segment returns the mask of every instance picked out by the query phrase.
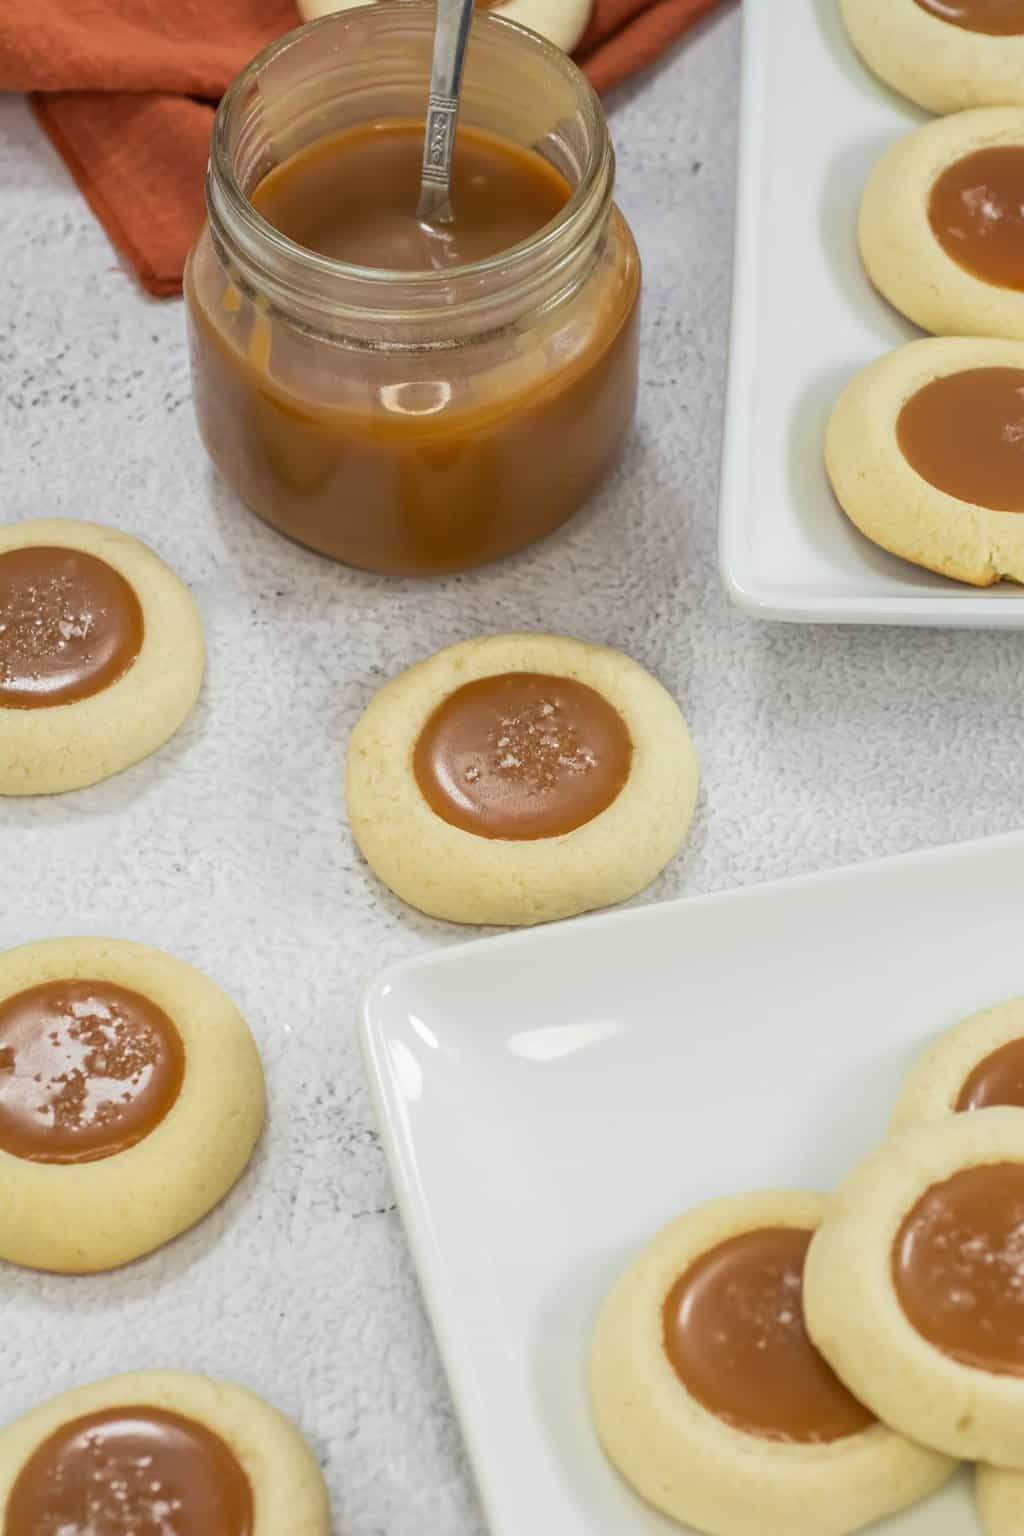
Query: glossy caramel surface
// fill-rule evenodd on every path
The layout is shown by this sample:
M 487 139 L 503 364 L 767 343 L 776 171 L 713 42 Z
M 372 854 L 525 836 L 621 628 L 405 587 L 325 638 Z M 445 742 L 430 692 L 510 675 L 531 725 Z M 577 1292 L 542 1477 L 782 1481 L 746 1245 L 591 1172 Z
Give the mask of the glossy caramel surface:
M 666 1299 L 663 1314 L 664 1343 L 667 1356 L 682 1384 L 704 1407 L 735 1428 L 761 1438 L 798 1443 L 827 1443 L 858 1433 L 873 1424 L 873 1416 L 846 1389 L 811 1342 L 805 1327 L 802 1303 L 803 1272 L 812 1232 L 793 1228 L 775 1227 L 752 1230 L 727 1240 L 706 1253 L 681 1276 Z

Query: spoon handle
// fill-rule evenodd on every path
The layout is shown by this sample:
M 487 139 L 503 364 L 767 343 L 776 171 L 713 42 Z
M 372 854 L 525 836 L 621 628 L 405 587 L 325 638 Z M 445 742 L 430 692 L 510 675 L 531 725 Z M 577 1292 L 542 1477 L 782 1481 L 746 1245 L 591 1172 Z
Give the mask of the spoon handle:
M 419 218 L 443 222 L 451 220 L 450 179 L 464 60 L 472 18 L 473 0 L 437 0 L 432 67 L 418 213 Z

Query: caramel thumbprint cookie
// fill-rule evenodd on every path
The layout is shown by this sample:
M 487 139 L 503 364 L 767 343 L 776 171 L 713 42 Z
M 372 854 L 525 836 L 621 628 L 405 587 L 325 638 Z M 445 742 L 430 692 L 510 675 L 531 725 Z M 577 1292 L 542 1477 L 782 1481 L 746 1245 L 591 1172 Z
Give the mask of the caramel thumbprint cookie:
M 523 925 L 561 918 L 625 900 L 648 886 L 679 849 L 692 818 L 698 783 L 697 757 L 684 718 L 668 693 L 648 672 L 620 652 L 554 636 L 521 634 L 477 639 L 447 648 L 397 677 L 376 695 L 353 731 L 348 752 L 347 805 L 352 834 L 372 869 L 402 899 L 430 915 L 464 923 Z
M 878 290 L 916 325 L 937 335 L 987 336 L 1024 340 L 1024 108 L 991 108 L 962 113 L 921 127 L 892 146 L 879 162 L 867 185 L 860 210 L 859 241 L 865 269 Z
M 892 88 L 928 110 L 942 115 L 973 107 L 1024 104 L 1024 0 L 841 0 L 843 19 L 852 42 L 869 68 Z
M 197 1222 L 226 1195 L 244 1169 L 263 1125 L 265 1084 L 254 1038 L 232 1002 L 215 984 L 187 963 L 154 949 L 120 940 L 68 938 L 27 944 L 0 955 L 0 1258 L 29 1267 L 70 1273 L 107 1270 L 150 1252 Z
M 840 1379 L 808 1338 L 802 1306 L 806 1254 L 824 1213 L 824 1197 L 801 1191 L 767 1191 L 716 1200 L 690 1211 L 662 1230 L 631 1264 L 612 1291 L 598 1320 L 591 1353 L 591 1399 L 597 1433 L 609 1458 L 643 1498 L 676 1520 L 714 1536 L 764 1536 L 767 1531 L 789 1536 L 844 1536 L 926 1497 L 950 1476 L 956 1463 L 888 1429 Z
M 1017 1108 L 1004 1106 L 946 1117 L 896 1133 L 848 1176 L 831 1200 L 808 1257 L 804 1298 L 809 1333 L 820 1351 L 859 1399 L 896 1430 L 949 1455 L 1024 1471 L 1024 1117 Z
M 911 1070 L 893 1112 L 892 1127 L 896 1131 L 911 1125 L 996 1106 L 1024 1107 L 1024 999 L 1014 999 L 981 1011 L 959 1022 L 932 1042 Z
M 836 495 L 845 513 L 864 535 L 891 553 L 946 576 L 983 588 L 1005 577 L 1024 582 L 1024 349 L 1024 341 L 942 338 L 914 342 L 870 364 L 848 385 L 829 420 L 825 463 Z
M 573 50 L 582 38 L 591 14 L 593 0 L 476 0 L 478 9 L 487 10 L 530 29 L 568 53 Z M 314 20 L 329 14 L 367 4 L 367 0 L 298 0 L 298 8 L 305 21 Z
M 0 1531 L 5 1536 L 179 1536 L 329 1536 L 330 1519 L 325 1483 L 314 1455 L 291 1421 L 243 1387 L 177 1371 L 142 1371 L 108 1379 L 61 1394 L 0 1432 Z
M 56 793 L 92 785 L 143 759 L 165 744 L 188 716 L 198 696 L 204 668 L 204 634 L 193 599 L 178 577 L 144 544 L 120 532 L 91 523 L 56 519 L 27 521 L 0 528 L 0 796 Z

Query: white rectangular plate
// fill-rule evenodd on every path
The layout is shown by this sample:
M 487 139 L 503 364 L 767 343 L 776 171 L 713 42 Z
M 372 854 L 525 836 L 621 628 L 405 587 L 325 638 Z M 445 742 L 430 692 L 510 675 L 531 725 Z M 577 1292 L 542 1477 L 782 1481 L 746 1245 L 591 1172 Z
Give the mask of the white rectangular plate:
M 822 467 L 827 417 L 846 382 L 873 358 L 921 334 L 874 293 L 861 268 L 854 237 L 858 205 L 868 173 L 887 146 L 926 118 L 870 76 L 846 39 L 837 0 L 744 0 L 744 73 L 732 331 L 720 506 L 720 556 L 723 579 L 733 601 L 750 613 L 766 619 L 985 627 L 1024 627 L 1024 590 L 1008 584 L 977 592 L 889 556 L 860 535 L 841 513 Z
M 903 1073 L 926 1038 L 975 1009 L 1024 991 L 1024 836 L 1014 836 L 723 895 L 679 901 L 471 944 L 395 968 L 369 987 L 362 1012 L 364 1050 L 402 1212 L 494 1536 L 624 1536 L 679 1531 L 637 1499 L 607 1466 L 591 1431 L 585 1389 L 589 1333 L 601 1300 L 621 1268 L 658 1227 L 692 1204 L 728 1192 L 773 1185 L 827 1188 L 882 1134 Z M 963 1481 L 876 1530 L 886 1536 L 975 1536 L 969 1486 Z

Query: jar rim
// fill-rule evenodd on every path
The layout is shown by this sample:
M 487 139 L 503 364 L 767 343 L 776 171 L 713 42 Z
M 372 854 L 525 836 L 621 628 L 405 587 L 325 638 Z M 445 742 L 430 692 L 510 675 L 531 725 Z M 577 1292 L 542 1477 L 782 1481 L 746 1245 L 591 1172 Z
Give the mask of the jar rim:
M 441 280 L 449 284 L 486 277 L 506 270 L 510 262 L 543 260 L 549 249 L 562 244 L 576 227 L 581 237 L 593 222 L 595 195 L 603 193 L 610 163 L 614 163 L 606 119 L 595 89 L 573 60 L 554 44 L 520 24 L 488 10 L 474 16 L 473 28 L 496 29 L 518 37 L 561 75 L 576 92 L 588 127 L 588 154 L 578 182 L 566 203 L 541 229 L 511 247 L 480 260 L 439 270 L 427 268 L 409 271 L 357 265 L 320 254 L 289 238 L 263 217 L 242 189 L 235 173 L 229 141 L 232 114 L 247 85 L 274 61 L 313 33 L 350 21 L 352 10 L 334 12 L 296 27 L 264 48 L 237 75 L 217 106 L 212 134 L 208 179 L 214 181 L 233 218 L 253 241 L 312 276 L 392 289 L 397 278 L 410 294 L 428 291 Z M 429 4 L 414 0 L 379 0 L 361 8 L 392 15 L 430 10 Z M 609 200 L 601 194 L 596 200 L 602 205 Z

